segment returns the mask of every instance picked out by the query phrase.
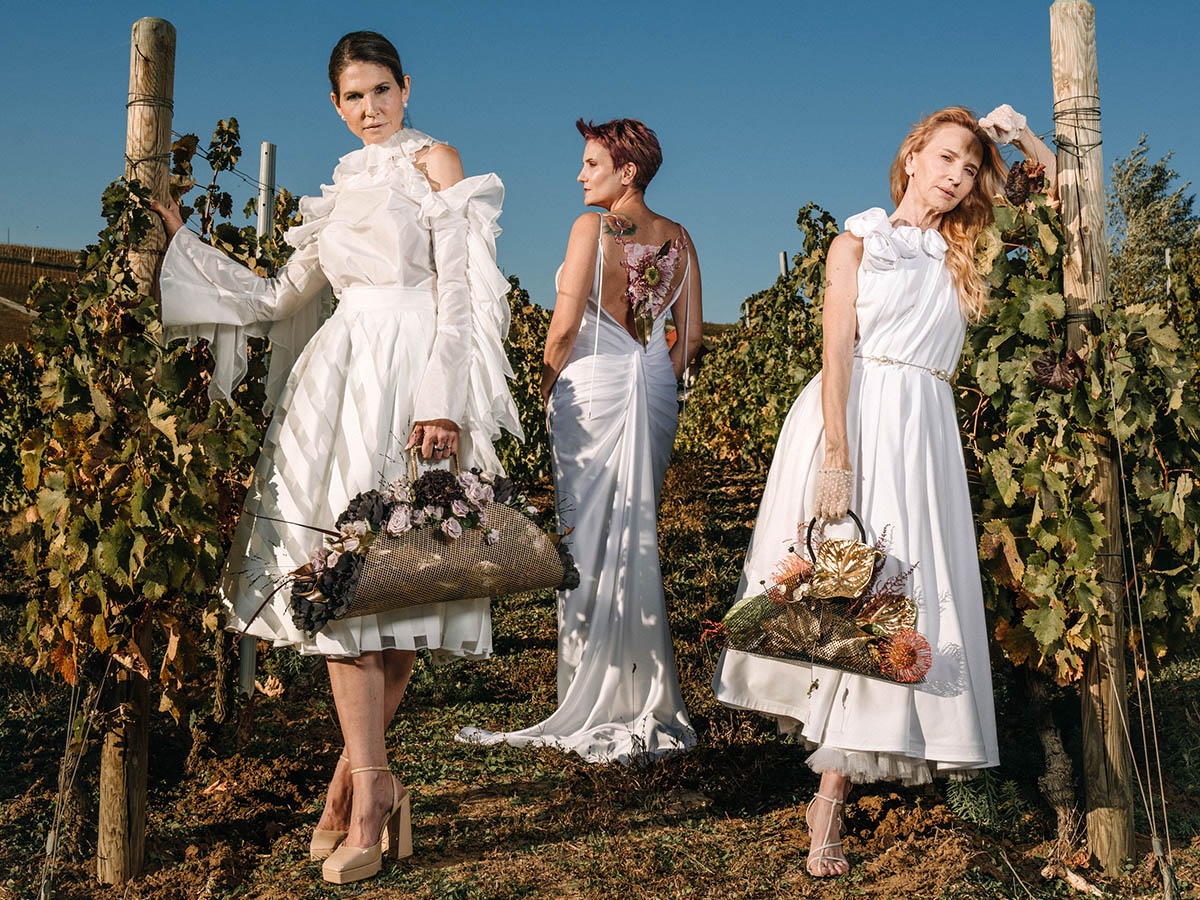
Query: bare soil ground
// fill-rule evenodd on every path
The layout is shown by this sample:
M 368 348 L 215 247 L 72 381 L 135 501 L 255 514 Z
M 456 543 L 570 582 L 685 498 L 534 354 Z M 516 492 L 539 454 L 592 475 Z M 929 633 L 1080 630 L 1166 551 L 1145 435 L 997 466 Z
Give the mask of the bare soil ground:
M 854 871 L 841 879 L 817 880 L 805 874 L 805 803 L 817 785 L 799 746 L 775 734 L 765 720 L 728 711 L 714 702 L 708 684 L 718 647 L 702 640 L 706 620 L 720 620 L 735 588 L 762 481 L 685 459 L 670 471 L 660 522 L 663 568 L 681 682 L 701 743 L 692 753 L 645 768 L 590 766 L 553 751 L 463 746 L 451 738 L 465 724 L 504 728 L 534 723 L 553 709 L 555 621 L 551 595 L 507 599 L 495 605 L 496 657 L 434 669 L 422 660 L 389 738 L 392 766 L 414 793 L 414 856 L 367 882 L 339 888 L 321 882 L 319 866 L 307 860 L 307 844 L 340 743 L 322 663 L 282 651 L 264 652 L 258 678 L 272 690 L 238 706 L 233 722 L 192 732 L 159 715 L 153 724 L 146 872 L 132 884 L 104 889 L 93 880 L 97 758 L 94 744 L 81 770 L 82 806 L 77 828 L 70 829 L 54 881 L 54 897 L 104 900 L 345 897 L 380 898 L 926 898 L 939 900 L 1084 896 L 1039 874 L 1052 850 L 1053 818 L 1037 793 L 1040 751 L 1005 663 L 995 667 L 1003 764 L 987 779 L 959 789 L 940 784 L 914 790 L 874 784 L 857 790 L 847 809 L 847 849 Z M 11 594 L 0 606 L 0 900 L 36 896 L 65 733 L 66 689 L 21 667 L 21 599 Z M 1156 677 L 1176 869 L 1188 897 L 1200 870 L 1200 662 L 1184 660 Z M 1139 855 L 1119 878 L 1106 880 L 1076 859 L 1076 871 L 1114 897 L 1162 897 L 1161 884 L 1150 862 L 1146 817 L 1139 813 Z M 1072 755 L 1078 760 L 1078 703 L 1072 691 L 1057 691 L 1055 711 Z

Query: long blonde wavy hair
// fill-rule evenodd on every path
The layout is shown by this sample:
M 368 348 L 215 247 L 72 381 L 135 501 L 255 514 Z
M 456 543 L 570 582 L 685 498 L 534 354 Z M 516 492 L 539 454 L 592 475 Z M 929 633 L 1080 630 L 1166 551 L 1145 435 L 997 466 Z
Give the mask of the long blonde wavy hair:
M 993 220 L 992 198 L 1003 191 L 1006 169 L 997 147 L 979 125 L 975 113 L 963 106 L 950 106 L 931 113 L 914 125 L 901 144 L 890 169 L 889 177 L 892 201 L 898 207 L 908 187 L 909 177 L 905 169 L 908 155 L 922 151 L 939 128 L 945 125 L 957 125 L 967 129 L 975 136 L 981 147 L 982 161 L 973 189 L 954 209 L 943 215 L 938 229 L 948 245 L 946 263 L 959 294 L 961 310 L 971 322 L 979 320 L 986 311 L 989 295 L 986 283 L 975 267 L 975 247 L 978 236 Z

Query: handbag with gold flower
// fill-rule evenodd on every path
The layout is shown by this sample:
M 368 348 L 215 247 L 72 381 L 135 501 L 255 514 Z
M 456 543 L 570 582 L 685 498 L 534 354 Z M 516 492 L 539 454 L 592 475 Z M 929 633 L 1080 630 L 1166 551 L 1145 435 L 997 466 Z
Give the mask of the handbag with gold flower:
M 886 558 L 886 536 L 875 545 L 868 544 L 861 519 L 849 513 L 859 532 L 859 539 L 822 538 L 814 545 L 814 537 L 821 533 L 816 517 L 809 522 L 804 535 L 808 558 L 798 555 L 794 546 L 775 568 L 771 584 L 764 583 L 765 590 L 736 602 L 721 622 L 730 649 L 771 657 L 801 661 L 894 682 L 910 683 L 922 681 L 933 660 L 929 644 L 916 629 L 917 605 L 904 591 L 912 568 L 892 578 L 881 578 Z

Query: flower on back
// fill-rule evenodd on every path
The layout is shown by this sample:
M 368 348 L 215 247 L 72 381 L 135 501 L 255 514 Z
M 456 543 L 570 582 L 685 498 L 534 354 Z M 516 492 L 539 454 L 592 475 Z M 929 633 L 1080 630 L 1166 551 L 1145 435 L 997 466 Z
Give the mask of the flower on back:
M 669 240 L 660 247 L 631 241 L 620 241 L 624 246 L 624 256 L 622 262 L 628 277 L 626 296 L 634 313 L 638 336 L 644 348 L 648 346 L 654 323 L 666 307 L 672 279 L 682 256 L 681 247 L 676 245 L 677 241 Z M 682 245 L 682 236 L 677 242 Z

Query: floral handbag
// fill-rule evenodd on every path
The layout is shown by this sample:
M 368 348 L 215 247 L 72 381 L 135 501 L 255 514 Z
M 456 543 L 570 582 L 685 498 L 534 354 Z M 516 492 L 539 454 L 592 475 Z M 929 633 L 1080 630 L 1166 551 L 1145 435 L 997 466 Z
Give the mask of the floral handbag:
M 917 604 L 903 591 L 912 568 L 890 579 L 880 579 L 886 556 L 886 534 L 875 547 L 866 543 L 865 529 L 857 516 L 850 512 L 861 539 L 823 539 L 814 547 L 817 519 L 811 520 L 806 529 L 807 559 L 796 554 L 794 546 L 774 570 L 772 583 L 761 593 L 745 598 L 733 606 L 721 622 L 730 649 L 783 659 L 800 660 L 874 678 L 909 683 L 922 681 L 933 660 L 927 640 L 916 630 Z
M 579 574 L 561 534 L 546 531 L 537 523 L 538 511 L 507 477 L 473 470 L 464 473 L 453 456 L 453 470 L 435 468 L 419 473 L 415 450 L 410 455 L 410 477 L 401 476 L 381 490 L 366 491 L 353 498 L 310 561 L 291 574 L 291 610 L 295 625 L 312 635 L 330 621 L 467 598 L 487 598 L 548 588 L 568 589 L 579 585 Z

